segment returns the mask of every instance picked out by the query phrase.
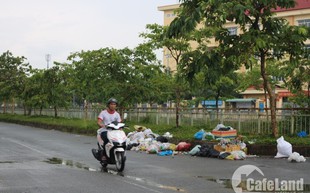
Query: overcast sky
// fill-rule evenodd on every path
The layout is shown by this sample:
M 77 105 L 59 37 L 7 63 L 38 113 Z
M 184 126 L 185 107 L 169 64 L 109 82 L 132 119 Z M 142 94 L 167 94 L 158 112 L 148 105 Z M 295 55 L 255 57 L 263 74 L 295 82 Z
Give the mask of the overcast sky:
M 0 54 L 8 50 L 12 52 L 14 56 L 25 56 L 29 64 L 35 68 L 46 68 L 47 64 L 45 57 L 47 53 L 51 55 L 50 67 L 53 61 L 61 62 L 65 62 L 70 53 L 83 50 L 94 50 L 105 47 L 123 48 L 127 46 L 133 48 L 144 40 L 138 37 L 140 32 L 145 31 L 145 25 L 154 23 L 163 24 L 163 12 L 157 10 L 158 6 L 168 5 L 178 3 L 178 0 L 0 0 Z

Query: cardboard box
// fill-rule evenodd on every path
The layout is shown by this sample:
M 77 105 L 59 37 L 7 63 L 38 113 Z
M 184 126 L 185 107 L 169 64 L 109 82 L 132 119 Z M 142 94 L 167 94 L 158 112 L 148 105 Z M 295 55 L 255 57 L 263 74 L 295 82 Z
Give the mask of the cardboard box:
M 220 145 L 214 145 L 214 149 L 220 152 L 224 152 L 222 151 L 227 152 L 237 151 L 241 150 L 240 145 L 226 145 L 226 147 L 224 148 Z
M 231 130 L 227 131 L 214 131 L 210 132 L 216 137 L 214 138 L 235 138 L 237 135 L 237 130 Z

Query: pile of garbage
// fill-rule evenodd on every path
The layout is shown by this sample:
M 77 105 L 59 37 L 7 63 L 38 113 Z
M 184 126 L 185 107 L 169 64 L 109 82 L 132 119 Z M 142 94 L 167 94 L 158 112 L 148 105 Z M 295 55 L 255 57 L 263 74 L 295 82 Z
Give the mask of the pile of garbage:
M 189 155 L 196 156 L 214 158 L 233 160 L 241 160 L 246 159 L 247 155 L 247 147 L 245 142 L 245 137 L 240 135 L 234 137 L 230 136 L 219 137 L 213 134 L 214 130 L 221 134 L 225 135 L 225 131 L 220 130 L 225 127 L 230 134 L 228 135 L 234 135 L 235 131 L 233 128 L 229 127 L 219 124 L 212 132 L 207 132 L 202 129 L 195 133 L 194 138 L 197 140 L 204 140 L 216 142 L 215 144 L 211 142 L 200 145 L 197 145 L 193 148 L 191 148 L 192 144 L 185 142 L 179 142 L 177 145 L 168 141 L 174 136 L 168 132 L 162 135 L 154 134 L 151 129 L 143 126 L 135 125 L 135 131 L 128 133 L 127 138 L 127 150 L 138 151 L 144 151 L 150 154 L 156 154 L 160 156 L 166 156 L 173 155 L 177 154 L 181 152 L 188 152 Z M 304 162 L 306 161 L 305 157 L 296 152 L 292 152 L 292 145 L 288 142 L 284 140 L 283 136 L 277 139 L 277 148 L 278 152 L 275 158 L 288 158 L 288 161 L 293 162 Z
M 201 145 L 196 145 L 189 153 L 190 155 L 195 156 L 205 157 L 216 158 L 232 160 L 242 160 L 246 158 L 246 145 L 243 141 L 242 142 L 240 137 L 234 139 L 218 138 L 219 141 L 217 145 L 209 144 L 208 143 Z
M 127 150 L 136 151 L 144 151 L 150 154 L 156 154 L 162 156 L 172 155 L 176 153 L 178 152 L 176 151 L 189 151 L 191 146 L 191 143 L 181 142 L 177 145 L 169 142 L 169 140 L 174 136 L 168 132 L 167 132 L 163 135 L 159 135 L 155 133 L 153 133 L 151 129 L 143 126 L 136 125 L 134 126 L 135 130 L 135 131 L 128 133 L 127 138 Z
M 223 124 L 219 124 L 211 131 L 213 132 L 207 132 L 203 129 L 200 130 L 194 134 L 194 138 L 197 140 L 206 140 L 210 141 L 219 138 L 233 138 L 237 137 L 237 131 L 230 126 L 226 126 Z
M 222 124 L 218 124 L 211 132 L 206 132 L 203 128 L 194 134 L 194 138 L 197 140 L 204 140 L 218 143 L 214 145 L 206 144 L 202 145 L 196 145 L 189 153 L 190 155 L 197 156 L 216 158 L 225 159 L 236 160 L 245 159 L 247 150 L 246 145 L 243 140 L 243 136 L 237 136 L 237 131 L 230 126 L 226 126 Z

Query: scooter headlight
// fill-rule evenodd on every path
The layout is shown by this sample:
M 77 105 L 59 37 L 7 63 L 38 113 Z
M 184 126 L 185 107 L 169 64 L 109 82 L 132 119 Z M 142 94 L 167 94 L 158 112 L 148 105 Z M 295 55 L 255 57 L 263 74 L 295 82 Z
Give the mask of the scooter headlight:
M 115 146 L 119 146 L 124 147 L 122 146 L 126 147 L 126 142 L 121 143 L 115 142 L 113 142 L 114 147 Z

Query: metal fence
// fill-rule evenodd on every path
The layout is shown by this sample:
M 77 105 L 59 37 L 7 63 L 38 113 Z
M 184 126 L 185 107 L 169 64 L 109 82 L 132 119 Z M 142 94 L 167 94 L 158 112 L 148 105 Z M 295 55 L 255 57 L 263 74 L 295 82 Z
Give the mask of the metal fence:
M 266 134 L 272 134 L 271 125 L 270 110 L 252 109 L 219 109 L 219 111 L 202 109 L 182 109 L 179 114 L 179 124 L 182 126 L 197 126 L 206 129 L 213 129 L 217 124 L 221 123 L 227 126 L 230 126 L 242 133 L 257 134 L 257 133 Z M 304 109 L 279 109 L 277 112 L 277 120 L 279 132 L 281 134 L 292 135 L 305 130 L 309 135 L 310 131 L 310 114 L 306 114 Z M 129 120 L 136 122 L 143 123 L 164 124 L 169 125 L 176 125 L 176 114 L 174 109 L 131 109 L 128 112 Z
M 268 109 L 262 111 L 261 109 L 223 109 L 213 110 L 202 108 L 188 109 L 184 108 L 179 110 L 179 123 L 182 127 L 191 126 L 195 126 L 207 129 L 213 129 L 217 124 L 221 123 L 227 126 L 230 126 L 242 133 L 257 134 L 257 133 L 266 134 L 272 134 L 270 112 Z M 306 131 L 309 135 L 310 131 L 310 114 L 304 112 L 309 112 L 309 109 L 277 109 L 277 120 L 279 132 L 281 134 L 290 135 L 295 134 L 301 131 Z M 174 108 L 137 108 L 133 109 L 128 109 L 124 111 L 128 114 L 128 120 L 133 122 L 142 123 L 150 123 L 160 125 L 176 125 L 176 113 Z M 90 109 L 86 111 L 82 109 L 72 109 L 66 110 L 61 108 L 58 112 L 58 117 L 76 118 L 96 120 L 100 110 L 98 109 Z M 54 109 L 43 109 L 40 115 L 54 116 Z M 20 114 L 24 114 L 24 109 L 15 109 L 13 113 Z M 37 110 L 32 111 L 32 115 L 39 115 L 41 111 Z

